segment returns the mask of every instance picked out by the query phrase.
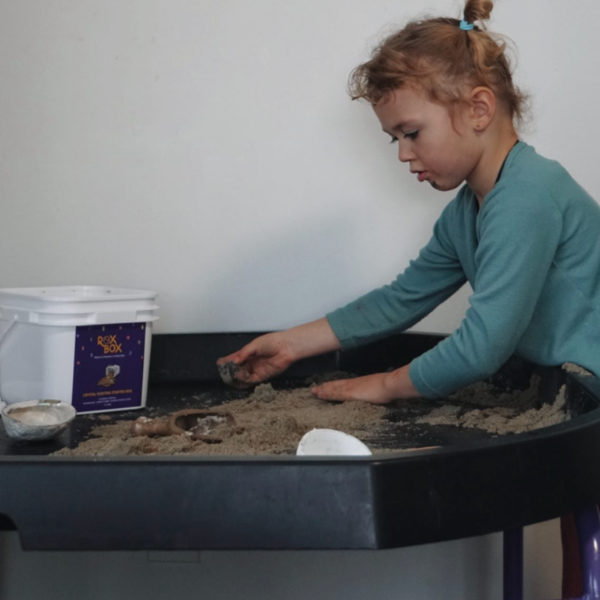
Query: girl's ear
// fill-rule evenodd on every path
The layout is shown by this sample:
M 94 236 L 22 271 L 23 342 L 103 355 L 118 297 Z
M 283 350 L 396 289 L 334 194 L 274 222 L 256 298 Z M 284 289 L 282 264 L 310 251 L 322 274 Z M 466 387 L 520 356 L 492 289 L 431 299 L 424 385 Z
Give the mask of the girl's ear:
M 480 86 L 473 89 L 470 93 L 467 99 L 469 107 L 469 115 L 473 128 L 477 131 L 481 131 L 485 130 L 491 121 L 496 111 L 496 97 L 492 90 L 486 87 Z

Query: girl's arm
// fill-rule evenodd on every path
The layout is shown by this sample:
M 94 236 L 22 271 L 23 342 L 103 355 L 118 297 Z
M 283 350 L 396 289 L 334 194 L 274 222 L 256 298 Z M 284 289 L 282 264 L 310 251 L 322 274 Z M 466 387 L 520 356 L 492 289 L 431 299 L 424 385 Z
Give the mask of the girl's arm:
M 322 319 L 284 331 L 261 336 L 237 352 L 218 360 L 219 366 L 231 361 L 236 365 L 234 386 L 247 387 L 271 378 L 282 372 L 297 360 L 335 350 L 360 345 L 404 330 L 424 317 L 465 283 L 466 277 L 449 236 L 455 209 L 454 202 L 445 209 L 435 226 L 432 239 L 405 271 L 392 284 L 373 291 Z M 409 377 L 409 366 L 405 365 L 391 373 L 327 383 L 314 389 L 314 394 L 324 399 L 361 399 L 373 402 L 387 402 L 395 398 L 415 397 L 420 395 Z
M 411 261 L 405 271 L 390 284 L 379 288 L 327 315 L 328 320 L 343 349 L 359 346 L 404 331 L 422 319 L 460 288 L 467 280 L 452 239 L 452 233 L 457 227 L 459 209 L 458 198 L 447 206 L 435 225 L 432 238 L 421 251 L 416 259 Z
M 477 277 L 465 317 L 457 331 L 411 363 L 410 374 L 413 383 L 427 397 L 443 396 L 467 385 L 487 378 L 497 371 L 515 351 L 530 324 L 560 243 L 563 226 L 562 214 L 552 198 L 541 194 L 539 188 L 521 181 L 518 189 L 486 201 L 479 219 L 479 241 L 474 258 L 478 266 Z M 548 322 L 546 326 L 550 332 L 554 323 Z M 544 332 L 538 331 L 541 340 Z
M 439 305 L 465 283 L 466 277 L 452 242 L 450 232 L 455 227 L 457 200 L 448 206 L 434 227 L 434 233 L 429 243 L 409 266 L 391 285 L 382 287 L 327 315 L 329 323 L 344 347 L 356 346 L 404 330 L 421 319 Z M 327 400 L 362 400 L 379 404 L 387 403 L 393 400 L 422 396 L 410 377 L 410 365 L 405 365 L 391 372 L 344 380 L 329 382 L 316 387 L 312 391 L 317 397 Z

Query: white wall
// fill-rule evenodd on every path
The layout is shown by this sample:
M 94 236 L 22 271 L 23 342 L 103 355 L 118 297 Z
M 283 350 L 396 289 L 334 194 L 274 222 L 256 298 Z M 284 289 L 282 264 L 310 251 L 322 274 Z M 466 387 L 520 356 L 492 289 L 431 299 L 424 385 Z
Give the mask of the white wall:
M 129 286 L 158 290 L 161 309 L 157 332 L 203 332 L 275 329 L 309 320 L 396 276 L 428 238 L 434 221 L 451 196 L 417 183 L 400 162 L 367 104 L 349 101 L 345 88 L 348 75 L 385 31 L 426 10 L 458 16 L 460 4 L 455 1 L 259 0 L 250 3 L 239 0 L 0 0 L 0 192 L 2 211 L 0 226 L 0 282 L 1 287 L 84 283 Z M 545 155 L 561 160 L 592 194 L 600 198 L 600 180 L 593 153 L 600 116 L 595 105 L 600 57 L 594 46 L 600 7 L 595 0 L 582 0 L 574 12 L 555 0 L 498 0 L 492 27 L 511 36 L 519 48 L 517 81 L 534 94 L 535 122 L 524 137 Z M 466 304 L 466 290 L 419 328 L 449 333 L 458 325 Z
M 20 549 L 16 532 L 0 534 L 0 596 L 5 600 L 171 600 L 179 598 L 210 600 L 502 600 L 502 550 L 500 534 L 418 547 L 379 551 L 195 552 L 25 552 Z M 556 545 L 558 537 L 557 521 L 553 521 L 525 529 L 526 554 L 524 590 L 526 599 L 545 600 L 560 597 L 560 556 L 548 553 L 539 554 L 540 548 Z
M 397 160 L 369 107 L 349 100 L 344 89 L 349 72 L 388 28 L 424 11 L 459 16 L 461 4 L 453 0 L 407 0 L 403 2 L 339 0 L 0 0 L 0 287 L 87 283 L 157 289 L 161 311 L 157 332 L 205 332 L 278 329 L 311 319 L 396 276 L 426 241 L 436 216 L 451 197 L 417 183 Z M 560 160 L 596 198 L 600 198 L 600 174 L 595 153 L 600 120 L 597 104 L 600 58 L 596 43 L 600 6 L 596 0 L 580 0 L 575 11 L 557 0 L 498 0 L 491 28 L 509 35 L 519 47 L 517 82 L 533 94 L 534 120 L 523 137 L 543 154 Z M 417 327 L 423 330 L 449 332 L 457 326 L 466 307 L 466 289 Z M 433 551 L 430 565 L 436 569 L 457 552 L 443 549 Z M 464 565 L 469 578 L 487 577 Z M 455 543 L 467 553 L 473 549 L 470 541 Z M 555 560 L 557 548 L 552 545 L 545 558 Z M 398 556 L 423 556 L 416 548 Z

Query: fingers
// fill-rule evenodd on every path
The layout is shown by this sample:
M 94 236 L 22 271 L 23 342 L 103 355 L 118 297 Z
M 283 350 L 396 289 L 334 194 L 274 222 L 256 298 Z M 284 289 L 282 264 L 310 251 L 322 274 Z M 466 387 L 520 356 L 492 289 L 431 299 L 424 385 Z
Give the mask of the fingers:
M 217 361 L 217 365 L 222 365 L 226 363 L 232 363 L 238 365 L 244 363 L 247 359 L 252 353 L 252 352 L 245 351 L 247 347 L 245 347 L 237 351 L 224 357 L 219 358 Z
M 285 366 L 277 356 L 279 351 L 277 346 L 271 343 L 273 338 L 266 335 L 254 340 L 239 350 L 217 360 L 220 375 L 224 382 L 234 387 L 243 388 L 250 387 L 268 379 L 284 370 Z
M 252 356 L 260 356 L 262 353 L 260 349 L 261 347 L 259 340 L 267 336 L 261 336 L 235 352 L 228 355 L 217 360 L 217 365 L 229 362 L 239 365 L 243 364 L 249 360 Z
M 329 401 L 339 400 L 338 401 L 358 400 L 376 404 L 385 404 L 391 402 L 393 398 L 391 397 L 382 384 L 385 374 L 376 374 L 357 378 L 339 380 L 325 383 L 319 386 L 312 388 L 311 392 L 318 398 Z
M 235 368 L 230 385 L 240 389 L 245 389 L 253 386 L 261 382 L 262 378 L 252 371 L 249 365 L 239 365 Z
M 244 365 L 238 365 L 231 361 L 224 362 L 220 361 L 217 363 L 219 374 L 223 382 L 233 387 L 240 388 L 242 389 L 253 385 L 252 374 L 248 367 Z
M 255 366 L 252 359 L 256 356 L 253 349 L 246 346 L 240 350 L 217 360 L 217 364 L 220 376 L 225 383 L 235 388 L 244 389 L 260 383 L 264 378 L 255 371 Z
M 311 393 L 319 399 L 331 401 L 337 400 L 338 401 L 350 400 L 355 399 L 355 397 L 349 388 L 349 380 L 336 380 L 336 381 L 325 383 L 312 388 Z

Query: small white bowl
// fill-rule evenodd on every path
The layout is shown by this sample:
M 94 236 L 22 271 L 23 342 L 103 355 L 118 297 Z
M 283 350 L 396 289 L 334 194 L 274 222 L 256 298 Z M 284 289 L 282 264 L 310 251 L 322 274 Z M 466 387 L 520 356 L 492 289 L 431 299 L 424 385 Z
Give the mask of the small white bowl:
M 313 429 L 304 435 L 299 443 L 296 454 L 299 456 L 320 456 L 327 455 L 350 456 L 364 456 L 372 454 L 368 447 L 362 442 L 356 438 L 350 435 L 340 431 L 328 429 Z
M 76 416 L 76 410 L 72 405 L 65 402 L 54 400 L 33 400 L 19 402 L 5 406 L 1 412 L 2 421 L 9 436 L 16 439 L 28 441 L 37 441 L 46 440 L 56 437 L 66 429 Z

